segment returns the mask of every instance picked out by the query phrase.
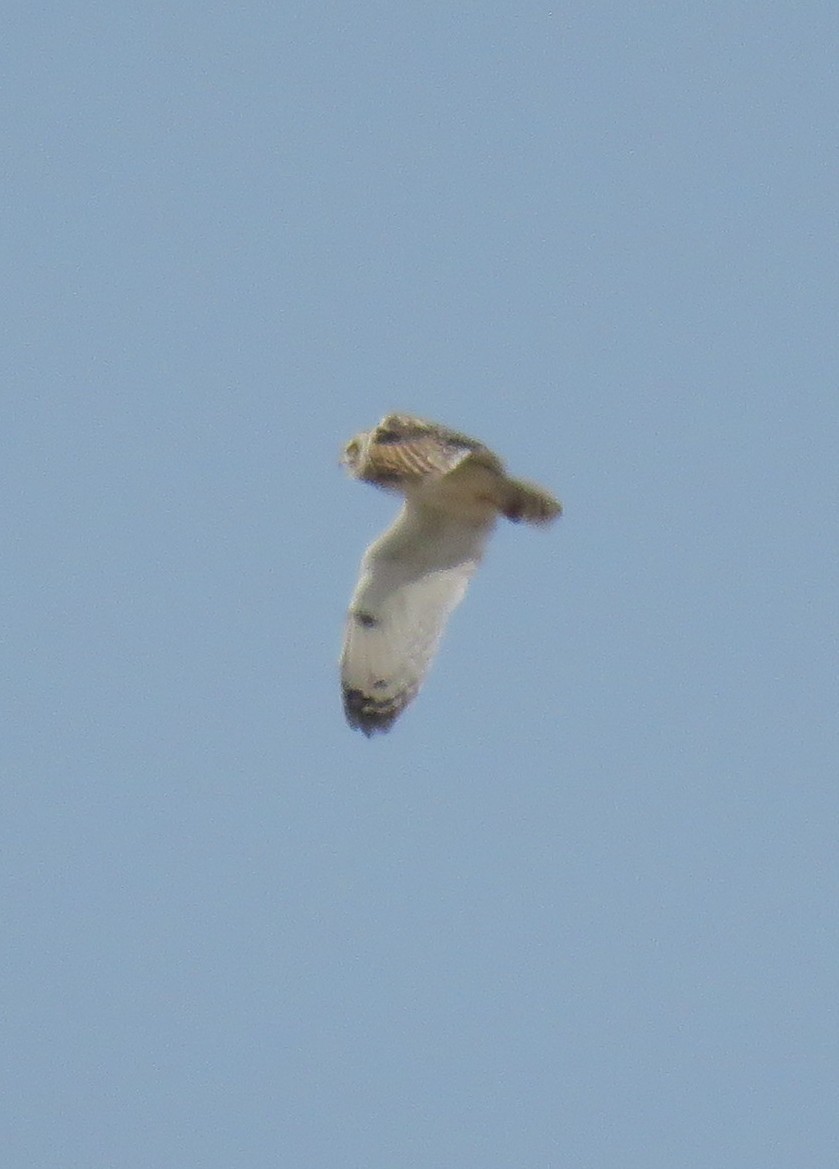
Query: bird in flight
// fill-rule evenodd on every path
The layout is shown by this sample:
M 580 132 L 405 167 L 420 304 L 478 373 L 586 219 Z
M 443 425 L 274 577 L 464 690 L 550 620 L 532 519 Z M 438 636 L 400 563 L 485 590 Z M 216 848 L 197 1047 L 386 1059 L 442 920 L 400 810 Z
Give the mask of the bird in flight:
M 544 526 L 562 513 L 562 505 L 550 493 L 534 484 L 508 477 L 501 459 L 482 443 L 432 422 L 401 414 L 389 414 L 371 431 L 360 433 L 345 446 L 341 460 L 350 476 L 402 495 L 405 501 L 394 523 L 367 549 L 361 562 L 360 577 L 349 606 L 340 665 L 344 710 L 349 725 L 368 736 L 388 730 L 420 689 L 451 612 L 462 599 L 498 517 Z

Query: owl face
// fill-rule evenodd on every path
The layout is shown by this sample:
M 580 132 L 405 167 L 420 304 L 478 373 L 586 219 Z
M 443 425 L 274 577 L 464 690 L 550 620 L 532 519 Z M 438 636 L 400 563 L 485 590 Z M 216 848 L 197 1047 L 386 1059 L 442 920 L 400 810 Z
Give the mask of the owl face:
M 368 481 L 384 487 L 392 486 L 394 481 L 403 477 L 404 472 L 397 449 L 405 437 L 406 432 L 426 434 L 430 425 L 407 416 L 392 414 L 382 419 L 378 425 L 369 431 L 357 434 L 344 447 L 340 461 L 351 477 Z M 385 448 L 390 448 L 395 452 L 391 455 Z
M 371 436 L 369 432 L 362 432 L 350 440 L 343 449 L 340 461 L 350 475 L 354 477 L 360 477 L 362 469 L 366 459 Z
M 398 449 L 387 445 L 383 447 L 378 428 L 374 430 L 357 435 L 347 443 L 342 454 L 341 463 L 352 478 L 364 481 L 386 490 L 398 489 L 405 477 L 405 469 L 401 462 Z

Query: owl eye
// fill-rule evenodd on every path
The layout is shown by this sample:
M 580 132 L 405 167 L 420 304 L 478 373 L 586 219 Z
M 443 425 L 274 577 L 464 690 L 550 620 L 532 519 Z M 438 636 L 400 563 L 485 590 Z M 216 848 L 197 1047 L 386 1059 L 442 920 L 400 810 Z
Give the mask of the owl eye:
M 360 444 L 358 440 L 351 440 L 344 449 L 344 457 L 346 460 L 353 461 L 357 458 L 360 452 Z

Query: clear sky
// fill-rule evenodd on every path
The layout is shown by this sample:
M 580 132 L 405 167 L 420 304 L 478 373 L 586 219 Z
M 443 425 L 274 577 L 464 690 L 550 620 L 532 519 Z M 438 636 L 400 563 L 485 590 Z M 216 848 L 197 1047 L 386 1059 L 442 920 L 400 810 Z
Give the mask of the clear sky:
M 837 673 L 839 11 L 834 3 L 260 3 L 104 3 L 14 5 L 3 30 L 5 285 L 2 360 L 2 1000 L 2 1141 L 9 1169 L 612 1169 L 833 1169 L 839 1162 L 839 848 Z M 566 517 L 548 533 L 505 526 L 451 626 L 426 689 L 389 735 L 368 741 L 344 725 L 335 673 L 344 612 L 364 546 L 393 516 L 395 501 L 345 478 L 337 462 L 342 443 L 395 408 L 427 416 L 477 436 L 565 500 Z

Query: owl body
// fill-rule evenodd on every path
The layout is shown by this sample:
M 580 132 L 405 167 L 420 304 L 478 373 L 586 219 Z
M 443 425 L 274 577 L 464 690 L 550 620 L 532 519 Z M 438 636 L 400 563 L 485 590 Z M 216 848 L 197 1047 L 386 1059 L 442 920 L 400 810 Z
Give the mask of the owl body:
M 346 717 L 351 726 L 369 735 L 387 730 L 418 692 L 452 610 L 459 603 L 480 560 L 499 515 L 536 524 L 548 523 L 562 512 L 558 501 L 540 487 L 508 477 L 498 456 L 477 440 L 433 423 L 399 413 L 386 416 L 373 430 L 358 435 L 347 444 L 342 460 L 351 476 L 404 496 L 403 506 L 393 525 L 371 545 L 363 557 L 359 581 L 350 603 L 341 662 L 342 685 Z

